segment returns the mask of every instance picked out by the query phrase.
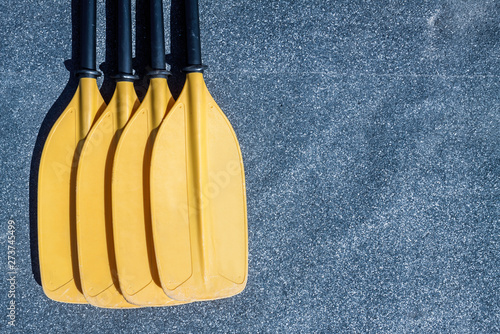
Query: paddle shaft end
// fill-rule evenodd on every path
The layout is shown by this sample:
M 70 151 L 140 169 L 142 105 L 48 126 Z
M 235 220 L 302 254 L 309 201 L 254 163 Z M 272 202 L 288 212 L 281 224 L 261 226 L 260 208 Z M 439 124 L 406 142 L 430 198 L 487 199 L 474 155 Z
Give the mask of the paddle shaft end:
M 186 0 L 185 4 L 186 6 L 186 23 L 187 45 L 187 67 L 183 70 L 186 72 L 203 72 L 204 67 L 201 60 L 201 47 L 200 36 L 199 17 L 198 0 Z
M 118 3 L 118 76 L 125 75 L 133 75 L 132 64 L 132 51 L 131 8 L 131 0 L 119 0 Z
M 81 5 L 80 32 L 81 36 L 80 41 L 80 67 L 78 72 L 88 72 L 89 75 L 97 73 L 96 68 L 96 0 L 82 0 Z
M 117 74 L 111 77 L 118 82 L 132 82 L 138 79 L 138 76 L 133 74 L 132 61 L 132 33 L 131 10 L 131 0 L 119 0 L 118 5 L 118 70 Z
M 154 70 L 166 70 L 165 61 L 165 52 L 164 29 L 164 24 L 163 11 L 162 0 L 150 0 L 150 33 L 151 39 L 150 43 L 151 49 L 151 68 Z

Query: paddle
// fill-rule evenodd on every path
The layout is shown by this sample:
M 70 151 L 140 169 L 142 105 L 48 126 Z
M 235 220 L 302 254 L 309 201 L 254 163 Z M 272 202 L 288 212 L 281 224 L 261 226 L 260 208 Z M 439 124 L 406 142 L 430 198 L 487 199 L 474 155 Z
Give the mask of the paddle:
M 243 291 L 247 280 L 247 227 L 245 186 L 242 158 L 236 136 L 228 120 L 212 98 L 203 80 L 203 66 L 201 60 L 200 36 L 197 0 L 186 0 L 187 46 L 187 72 L 185 85 L 178 99 L 160 126 L 153 147 L 151 163 L 151 205 L 155 251 L 158 268 L 163 289 L 169 297 L 179 300 L 204 300 L 228 297 Z
M 106 106 L 97 87 L 96 79 L 100 74 L 96 69 L 96 0 L 81 0 L 80 45 L 81 51 L 79 69 L 77 73 L 80 79 L 76 93 L 51 130 L 45 143 L 40 161 L 38 187 L 38 233 L 40 268 L 42 284 L 45 294 L 50 298 L 57 301 L 72 303 L 86 303 L 80 285 L 76 247 L 75 185 L 76 175 L 76 168 L 79 158 L 79 152 L 88 132 L 96 118 Z
M 90 131 L 82 149 L 77 174 L 77 193 L 76 200 L 78 256 L 83 293 L 87 301 L 96 306 L 111 308 L 135 307 L 126 301 L 120 291 L 118 280 L 116 276 L 116 265 L 113 241 L 113 232 L 111 210 L 111 180 L 112 160 L 121 131 L 134 111 L 140 105 L 132 83 L 135 78 L 132 72 L 131 7 L 130 0 L 119 0 L 118 5 L 118 72 L 115 92 L 109 104 Z
M 112 181 L 112 202 L 114 243 L 119 280 L 122 293 L 127 300 L 131 303 L 150 306 L 180 304 L 165 295 L 161 287 L 154 254 L 149 198 L 149 170 L 152 145 L 159 125 L 174 102 L 167 84 L 167 78 L 170 74 L 165 67 L 165 55 L 162 0 L 150 0 L 150 6 L 151 64 L 152 70 L 149 74 L 150 80 L 150 85 L 143 101 L 124 129 L 117 146 L 113 164 Z

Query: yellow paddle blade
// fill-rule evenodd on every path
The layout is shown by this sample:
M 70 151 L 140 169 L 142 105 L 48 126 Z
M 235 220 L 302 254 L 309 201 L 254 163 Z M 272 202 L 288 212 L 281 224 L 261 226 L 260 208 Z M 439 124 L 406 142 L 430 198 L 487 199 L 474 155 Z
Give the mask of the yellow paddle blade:
M 67 107 L 53 126 L 45 143 L 41 158 L 39 169 L 38 192 L 38 232 L 40 267 L 42 283 L 45 294 L 51 299 L 62 302 L 75 303 L 86 303 L 80 287 L 76 247 L 75 183 L 76 177 L 76 167 L 78 163 L 79 151 L 84 140 L 96 117 L 106 106 L 101 96 L 94 78 L 81 78 L 76 93 Z
M 98 307 L 117 308 L 135 307 L 126 301 L 120 292 L 116 275 L 116 265 L 113 244 L 113 230 L 111 212 L 111 175 L 112 161 L 115 151 L 116 144 L 121 131 L 134 111 L 139 104 L 132 82 L 118 82 L 113 96 L 108 106 L 91 129 L 82 149 L 77 174 L 77 191 L 76 200 L 78 256 L 81 282 L 84 295 L 88 302 Z
M 127 301 L 134 304 L 148 306 L 171 305 L 182 303 L 173 300 L 166 296 L 161 287 L 154 254 L 149 198 L 149 170 L 152 145 L 158 127 L 168 110 L 174 102 L 165 78 L 152 78 L 145 98 L 124 129 L 119 140 L 114 158 L 112 176 L 112 203 L 114 244 L 119 280 L 121 291 Z
M 242 291 L 246 285 L 248 264 L 246 201 L 243 163 L 238 143 L 232 127 L 207 90 L 201 73 L 188 73 L 183 91 L 161 125 L 153 146 L 151 165 L 151 204 L 155 250 L 162 287 L 169 297 L 179 300 L 205 300 L 229 297 Z

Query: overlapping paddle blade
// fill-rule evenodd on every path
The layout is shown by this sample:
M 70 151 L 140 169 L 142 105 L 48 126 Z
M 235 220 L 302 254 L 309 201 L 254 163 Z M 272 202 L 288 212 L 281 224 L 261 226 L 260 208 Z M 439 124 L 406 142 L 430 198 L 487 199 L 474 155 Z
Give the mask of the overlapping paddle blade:
M 228 297 L 240 292 L 245 288 L 247 277 L 247 224 L 244 173 L 241 154 L 235 134 L 230 124 L 207 90 L 201 73 L 189 73 L 182 93 L 161 125 L 153 147 L 151 165 L 151 204 L 155 252 L 162 286 L 167 296 L 179 300 L 204 300 Z
M 71 101 L 54 125 L 45 143 L 39 167 L 38 194 L 38 232 L 40 267 L 43 289 L 48 297 L 57 301 L 72 303 L 86 303 L 80 287 L 76 243 L 75 185 L 76 177 L 76 169 L 79 159 L 79 152 L 87 134 L 96 118 L 106 106 L 97 87 L 96 80 L 92 78 L 81 78 L 76 93 Z
M 139 305 L 151 306 L 172 305 L 181 303 L 168 298 L 162 290 L 156 265 L 151 224 L 149 175 L 152 144 L 159 126 L 167 111 L 174 102 L 165 78 L 153 78 L 143 102 L 127 124 L 121 136 L 114 156 L 112 182 L 113 234 L 119 281 L 122 293 L 129 302 Z
M 133 112 L 138 108 L 139 104 L 132 82 L 122 81 L 117 83 L 115 92 L 108 106 L 92 128 L 83 146 L 78 167 L 77 178 L 77 192 L 76 201 L 78 258 L 83 292 L 88 302 L 96 306 L 111 308 L 125 308 L 134 306 L 126 301 L 120 291 L 117 275 L 116 262 L 114 249 L 111 201 L 111 176 L 113 159 L 116 146 L 122 130 Z

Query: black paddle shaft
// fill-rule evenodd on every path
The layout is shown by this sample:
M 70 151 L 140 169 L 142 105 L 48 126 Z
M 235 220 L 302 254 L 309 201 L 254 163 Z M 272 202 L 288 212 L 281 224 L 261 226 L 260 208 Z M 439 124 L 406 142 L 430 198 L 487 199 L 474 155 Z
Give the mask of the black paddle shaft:
M 150 0 L 150 29 L 151 63 L 152 70 L 147 74 L 151 78 L 158 77 L 167 78 L 171 73 L 166 70 L 165 59 L 165 52 L 164 29 L 163 9 L 162 0 Z
M 198 0 L 185 0 L 186 20 L 187 48 L 187 66 L 184 70 L 187 72 L 202 72 L 205 67 L 202 65 L 201 56 L 200 28 L 199 25 L 199 17 Z
M 150 0 L 150 30 L 151 42 L 151 66 L 153 70 L 165 70 L 165 52 L 164 29 L 163 8 L 162 4 L 162 0 Z
M 96 77 L 101 74 L 96 69 L 96 0 L 80 0 L 80 10 L 81 14 L 80 21 L 80 67 L 77 72 L 77 75 L 84 77 Z
M 137 76 L 133 75 L 132 62 L 132 46 L 131 1 L 129 0 L 119 0 L 118 3 L 118 74 L 114 77 L 119 81 L 128 81 L 135 80 Z

